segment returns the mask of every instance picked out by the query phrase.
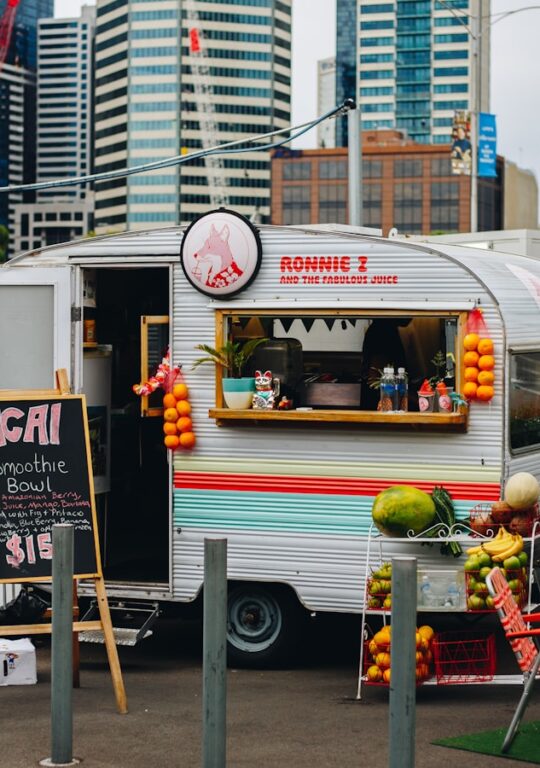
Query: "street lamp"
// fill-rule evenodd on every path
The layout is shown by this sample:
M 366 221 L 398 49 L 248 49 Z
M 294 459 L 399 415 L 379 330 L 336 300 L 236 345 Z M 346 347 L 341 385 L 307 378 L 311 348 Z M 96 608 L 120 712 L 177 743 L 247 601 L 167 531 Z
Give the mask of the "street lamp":
M 470 15 L 470 25 L 463 19 L 467 17 L 467 12 L 459 13 L 457 9 L 452 6 L 452 0 L 439 0 L 441 5 L 451 12 L 471 36 L 472 43 L 471 50 L 471 73 L 470 106 L 471 176 L 470 211 L 470 226 L 471 232 L 478 232 L 478 163 L 479 115 L 481 111 L 481 78 L 482 66 L 481 47 L 483 34 L 495 24 L 507 17 L 527 10 L 540 10 L 540 5 L 531 5 L 495 14 L 481 15 L 481 6 L 485 0 L 477 0 L 477 13 Z M 484 19 L 490 20 L 487 24 L 483 24 Z

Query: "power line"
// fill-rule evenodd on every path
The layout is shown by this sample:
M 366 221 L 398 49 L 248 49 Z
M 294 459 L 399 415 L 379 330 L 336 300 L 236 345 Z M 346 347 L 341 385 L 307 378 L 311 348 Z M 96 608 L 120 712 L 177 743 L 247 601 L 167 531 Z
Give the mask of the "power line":
M 257 135 L 218 145 L 212 148 L 175 156 L 133 167 L 78 177 L 4 187 L 0 187 L 0 192 L 9 192 L 31 191 L 83 184 L 123 177 L 182 164 L 196 159 L 215 154 L 225 155 L 267 150 L 279 147 L 295 139 L 325 120 L 343 114 L 349 110 L 357 107 L 353 99 L 346 99 L 345 101 L 314 120 L 295 126 L 290 126 L 263 134 Z M 240 146 L 254 142 L 258 142 L 280 134 L 291 133 L 280 141 L 260 146 L 256 145 Z

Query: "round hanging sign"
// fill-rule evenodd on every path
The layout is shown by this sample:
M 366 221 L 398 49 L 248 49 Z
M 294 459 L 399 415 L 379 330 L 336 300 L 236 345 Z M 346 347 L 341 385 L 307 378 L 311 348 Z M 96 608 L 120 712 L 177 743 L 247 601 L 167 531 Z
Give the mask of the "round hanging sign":
M 191 223 L 184 235 L 181 248 L 181 262 L 186 278 L 198 290 L 206 295 L 218 298 L 228 298 L 242 291 L 255 279 L 260 267 L 262 256 L 262 248 L 259 233 L 249 220 L 234 211 L 219 209 L 203 215 Z

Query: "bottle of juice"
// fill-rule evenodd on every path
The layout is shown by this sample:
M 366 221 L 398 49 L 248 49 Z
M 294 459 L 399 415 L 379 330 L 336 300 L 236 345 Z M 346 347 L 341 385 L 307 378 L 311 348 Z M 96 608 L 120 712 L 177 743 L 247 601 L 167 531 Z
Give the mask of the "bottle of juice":
M 391 367 L 385 367 L 380 382 L 380 397 L 378 410 L 382 412 L 392 412 L 394 407 L 394 400 L 395 380 L 394 369 Z
M 399 367 L 395 378 L 394 401 L 394 410 L 400 412 L 408 412 L 408 377 L 404 367 Z

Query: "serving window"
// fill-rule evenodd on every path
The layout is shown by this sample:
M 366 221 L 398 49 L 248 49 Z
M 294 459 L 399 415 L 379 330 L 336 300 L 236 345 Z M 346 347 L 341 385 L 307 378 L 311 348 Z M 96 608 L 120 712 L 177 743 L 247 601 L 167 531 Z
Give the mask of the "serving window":
M 377 312 L 344 310 L 295 312 L 266 310 L 257 312 L 220 310 L 216 315 L 216 347 L 228 341 L 241 345 L 251 339 L 264 339 L 244 366 L 243 377 L 254 377 L 256 371 L 270 371 L 275 392 L 274 407 L 266 409 L 234 409 L 224 407 L 221 370 L 217 370 L 216 407 L 210 414 L 219 420 L 273 420 L 393 422 L 405 424 L 427 423 L 436 424 L 465 423 L 465 416 L 452 408 L 440 411 L 436 405 L 426 413 L 422 412 L 418 391 L 426 388 L 428 381 L 436 400 L 436 384 L 441 381 L 448 392 L 459 391 L 459 354 L 464 315 L 458 312 Z M 380 406 L 380 379 L 385 366 L 405 369 L 408 377 L 408 408 L 382 413 Z

